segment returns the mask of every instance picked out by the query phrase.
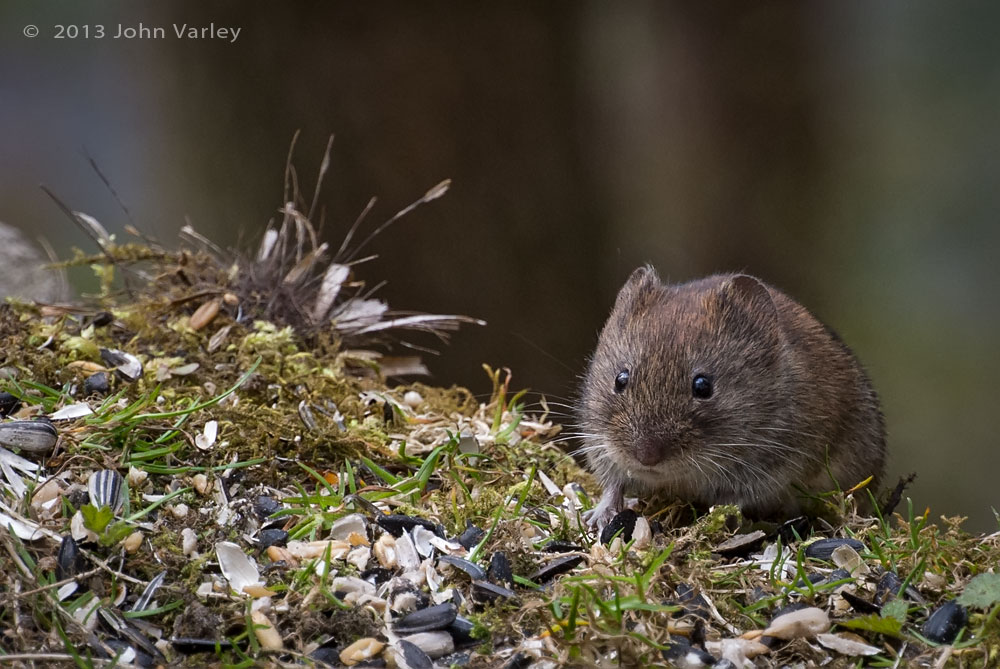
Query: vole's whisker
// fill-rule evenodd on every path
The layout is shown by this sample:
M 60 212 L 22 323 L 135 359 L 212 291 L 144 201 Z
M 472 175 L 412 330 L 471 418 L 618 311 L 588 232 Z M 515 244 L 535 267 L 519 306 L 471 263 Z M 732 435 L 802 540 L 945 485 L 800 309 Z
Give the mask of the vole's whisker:
M 585 455 L 592 452 L 603 452 L 608 447 L 602 443 L 595 444 L 582 446 L 571 453 L 573 455 Z
M 716 459 L 726 460 L 735 464 L 741 469 L 751 473 L 759 483 L 773 483 L 777 481 L 775 474 L 771 471 L 758 464 L 724 451 L 720 451 L 717 447 L 711 450 L 711 456 Z M 713 444 L 713 446 L 727 446 L 724 444 Z
M 562 444 L 575 441 L 582 440 L 581 438 L 575 435 L 563 435 L 549 440 L 545 443 L 552 444 Z
M 824 439 L 820 435 L 813 433 L 794 429 L 771 426 L 757 426 L 753 429 L 758 430 L 780 431 L 813 438 L 818 439 Z
M 564 430 L 560 435 L 567 436 L 565 435 L 581 438 L 600 438 L 599 433 L 588 431 L 582 431 L 578 429 L 572 430 Z
M 701 460 L 691 455 L 687 455 L 685 459 L 698 470 L 702 480 L 706 481 L 710 480 L 710 476 L 706 473 Z M 717 464 L 709 460 L 705 462 L 717 470 Z
M 542 402 L 535 402 L 531 404 L 536 405 L 546 405 L 550 407 L 559 407 L 567 409 L 571 411 L 576 411 L 577 406 L 573 404 L 568 402 L 554 401 L 547 399 L 544 403 Z

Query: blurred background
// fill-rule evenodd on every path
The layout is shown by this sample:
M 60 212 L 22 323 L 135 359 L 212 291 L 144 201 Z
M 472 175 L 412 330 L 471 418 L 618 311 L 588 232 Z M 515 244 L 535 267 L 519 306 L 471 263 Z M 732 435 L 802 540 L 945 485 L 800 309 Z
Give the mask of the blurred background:
M 87 161 L 95 159 L 144 231 L 171 243 L 185 221 L 222 244 L 254 243 L 282 203 L 283 173 L 291 137 L 301 129 L 295 162 L 309 193 L 329 134 L 337 134 L 323 197 L 326 236 L 337 242 L 373 194 L 379 198 L 370 223 L 378 224 L 446 177 L 454 180 L 449 194 L 408 216 L 374 242 L 379 258 L 359 271 L 371 283 L 388 280 L 380 295 L 396 308 L 480 316 L 489 326 L 462 329 L 430 364 L 434 383 L 489 390 L 481 362 L 511 367 L 514 386 L 531 388 L 555 400 L 570 398 L 619 286 L 635 266 L 650 261 L 671 281 L 736 269 L 757 274 L 791 294 L 839 331 L 866 365 L 884 401 L 890 436 L 890 479 L 915 470 L 920 475 L 910 492 L 919 511 L 968 516 L 971 530 L 996 530 L 998 443 L 1000 189 L 994 183 L 1000 168 L 1000 39 L 1000 3 L 954 5 L 929 2 L 602 3 L 584 2 L 427 3 L 119 2 L 5 2 L 0 8 L 0 220 L 46 240 L 65 258 L 71 247 L 94 248 L 38 188 L 44 183 L 70 205 L 118 232 L 128 220 Z M 173 26 L 240 28 L 238 38 L 177 39 Z M 165 29 L 163 39 L 115 39 L 119 26 Z M 56 25 L 78 25 L 77 39 L 55 39 Z

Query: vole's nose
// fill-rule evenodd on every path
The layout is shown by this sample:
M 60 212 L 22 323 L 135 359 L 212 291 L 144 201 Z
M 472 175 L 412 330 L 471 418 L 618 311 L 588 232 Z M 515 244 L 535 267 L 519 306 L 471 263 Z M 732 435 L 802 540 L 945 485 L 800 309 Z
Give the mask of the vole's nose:
M 660 463 L 664 458 L 667 450 L 665 441 L 659 438 L 653 437 L 642 437 L 635 441 L 635 457 L 642 465 L 651 467 Z

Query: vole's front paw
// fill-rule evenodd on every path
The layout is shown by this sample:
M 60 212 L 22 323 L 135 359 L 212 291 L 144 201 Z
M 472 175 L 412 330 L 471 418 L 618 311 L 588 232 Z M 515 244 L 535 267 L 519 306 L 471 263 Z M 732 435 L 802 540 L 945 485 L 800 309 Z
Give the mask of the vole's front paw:
M 621 492 L 612 487 L 606 488 L 597 506 L 590 510 L 585 512 L 583 517 L 589 528 L 596 532 L 601 530 L 609 523 L 611 519 L 621 511 L 624 501 Z
M 609 522 L 616 515 L 617 511 L 610 509 L 600 509 L 596 507 L 585 512 L 583 517 L 589 530 L 599 533 Z

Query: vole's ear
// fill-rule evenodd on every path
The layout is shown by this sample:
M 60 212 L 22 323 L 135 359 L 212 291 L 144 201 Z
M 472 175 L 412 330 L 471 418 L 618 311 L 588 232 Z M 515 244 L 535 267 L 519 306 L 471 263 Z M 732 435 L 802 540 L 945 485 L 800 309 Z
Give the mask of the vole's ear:
M 620 290 L 617 297 L 615 309 L 621 309 L 632 307 L 654 295 L 662 288 L 662 284 L 654 268 L 650 265 L 644 265 L 633 271 L 629 278 Z
M 759 324 L 778 323 L 778 311 L 770 292 L 765 284 L 755 277 L 743 274 L 731 276 L 720 288 L 720 294 L 723 314 L 730 318 L 745 319 L 745 314 L 753 315 L 753 321 Z

